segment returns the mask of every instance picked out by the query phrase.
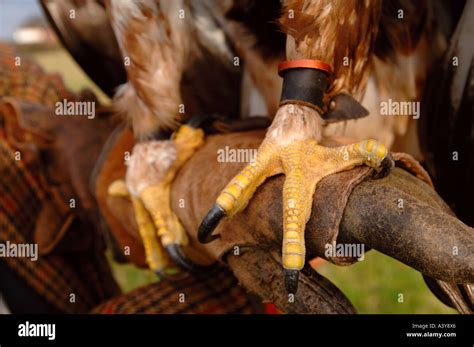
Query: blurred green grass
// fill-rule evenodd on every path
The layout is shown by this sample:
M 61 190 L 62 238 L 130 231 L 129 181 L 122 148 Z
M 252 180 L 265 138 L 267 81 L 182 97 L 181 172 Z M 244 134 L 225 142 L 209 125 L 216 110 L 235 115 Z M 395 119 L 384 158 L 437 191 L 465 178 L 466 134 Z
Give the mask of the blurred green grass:
M 107 259 L 108 259 L 112 269 L 113 274 L 123 292 L 126 293 L 136 288 L 153 283 L 158 281 L 156 274 L 149 270 L 139 268 L 131 264 L 120 264 L 114 261 L 111 256 L 109 251 L 107 255 Z
M 326 263 L 318 267 L 318 271 L 339 287 L 353 303 L 359 313 L 426 313 L 430 314 L 441 313 L 457 313 L 443 304 L 431 293 L 425 284 L 420 273 L 393 259 L 375 251 L 371 251 L 365 255 L 365 260 L 348 267 L 341 267 Z M 48 72 L 57 72 L 62 76 L 67 86 L 72 90 L 77 92 L 86 87 L 90 88 L 99 96 L 99 100 L 104 103 L 110 102 L 109 98 L 89 79 L 66 51 L 58 47 L 53 49 L 45 49 L 23 50 L 24 54 L 31 56 Z M 124 292 L 128 292 L 138 287 L 158 281 L 156 275 L 147 270 L 140 269 L 130 264 L 117 264 L 109 257 L 114 275 Z M 403 302 L 398 301 L 398 294 L 403 294 Z
M 344 267 L 326 263 L 318 267 L 318 272 L 329 279 L 344 292 L 354 305 L 358 313 L 414 313 L 418 314 L 425 313 L 431 314 L 440 313 L 456 313 L 456 311 L 441 303 L 430 291 L 424 282 L 421 274 L 417 271 L 396 260 L 376 251 L 372 250 L 365 254 L 364 260 L 350 266 Z M 403 294 L 403 302 L 399 302 L 399 294 Z

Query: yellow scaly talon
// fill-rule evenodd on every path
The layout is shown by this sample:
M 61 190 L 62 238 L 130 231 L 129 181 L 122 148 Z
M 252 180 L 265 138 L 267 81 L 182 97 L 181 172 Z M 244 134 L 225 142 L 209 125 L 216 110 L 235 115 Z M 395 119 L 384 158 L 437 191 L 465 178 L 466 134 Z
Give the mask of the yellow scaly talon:
M 169 264 L 169 259 L 164 250 L 165 248 L 177 264 L 189 269 L 195 267 L 185 257 L 180 248 L 188 244 L 188 237 L 177 217 L 172 211 L 170 198 L 171 190 L 171 185 L 177 171 L 204 142 L 204 130 L 183 125 L 173 135 L 171 140 L 161 141 L 152 141 L 136 144 L 128 166 L 126 182 L 122 180 L 115 181 L 108 187 L 108 193 L 113 196 L 126 197 L 131 196 L 136 221 L 145 250 L 147 263 L 150 269 L 161 274 Z
M 109 185 L 107 193 L 111 196 L 118 197 L 128 197 L 131 195 L 130 194 L 127 188 L 124 180 L 120 179 L 113 182 Z
M 239 174 L 234 177 L 217 198 L 216 203 L 200 225 L 198 236 L 200 241 L 204 243 L 212 241 L 216 236 L 211 235 L 219 220 L 226 216 L 231 217 L 245 208 L 256 190 L 268 177 L 281 173 L 286 175 L 283 191 L 283 229 L 282 264 L 285 270 L 285 283 L 289 292 L 295 292 L 297 287 L 298 272 L 304 267 L 306 255 L 304 237 L 305 226 L 310 216 L 314 192 L 318 183 L 326 176 L 364 164 L 377 169 L 380 168 L 388 152 L 385 146 L 374 140 L 368 140 L 342 147 L 330 148 L 319 145 L 315 139 L 295 140 L 279 143 L 267 135 L 258 152 L 255 163 L 248 164 Z
M 167 266 L 169 261 L 163 248 L 156 238 L 154 224 L 140 199 L 136 197 L 132 197 L 132 202 L 136 221 L 142 241 L 144 246 L 147 263 L 150 269 L 156 273 L 161 274 Z

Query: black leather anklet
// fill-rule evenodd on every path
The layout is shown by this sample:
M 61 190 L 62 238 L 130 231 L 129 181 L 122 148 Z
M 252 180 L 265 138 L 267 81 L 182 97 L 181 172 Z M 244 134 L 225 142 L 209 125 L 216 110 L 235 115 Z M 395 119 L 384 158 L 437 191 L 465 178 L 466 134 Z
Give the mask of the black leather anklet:
M 343 93 L 337 94 L 330 100 L 328 105 L 324 105 L 324 95 L 328 86 L 329 77 L 332 73 L 331 66 L 319 60 L 303 59 L 297 60 L 284 61 L 278 65 L 279 74 L 283 79 L 283 87 L 280 101 L 280 105 L 291 104 L 297 104 L 307 106 L 317 110 L 326 123 L 330 123 L 355 119 L 367 116 L 369 113 L 361 104 L 350 95 Z
M 283 79 L 283 87 L 280 101 L 280 105 L 292 103 L 300 104 L 315 108 L 321 112 L 324 108 L 323 98 L 328 84 L 328 79 L 331 69 L 329 65 L 316 60 L 305 60 L 299 60 L 285 61 L 279 64 L 279 74 Z

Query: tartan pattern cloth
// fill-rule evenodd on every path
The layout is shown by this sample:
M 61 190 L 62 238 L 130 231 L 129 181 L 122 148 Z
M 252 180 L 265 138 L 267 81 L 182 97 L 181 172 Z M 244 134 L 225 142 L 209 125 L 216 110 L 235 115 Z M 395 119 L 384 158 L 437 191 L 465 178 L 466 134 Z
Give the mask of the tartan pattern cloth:
M 1 259 L 33 289 L 58 309 L 66 313 L 82 313 L 88 311 L 100 302 L 118 293 L 118 289 L 113 278 L 102 250 L 92 250 L 86 253 L 76 253 L 69 256 L 51 254 L 44 257 L 40 256 L 37 261 L 32 261 L 28 258 L 20 257 L 6 257 Z M 33 243 L 33 231 L 42 200 L 45 196 L 45 192 L 41 190 L 34 175 L 24 167 L 21 161 L 15 161 L 13 149 L 0 136 L 0 170 L 1 174 L 0 189 L 2 193 L 0 197 L 0 242 L 5 243 L 24 244 Z M 74 294 L 74 303 L 70 302 L 70 294 Z
M 53 106 L 58 101 L 65 99 L 73 99 L 74 95 L 65 86 L 59 74 L 45 73 L 41 67 L 22 55 L 17 54 L 13 47 L 0 43 L 0 97 L 5 96 L 13 96 L 20 99 L 48 106 Z
M 45 256 L 41 256 L 34 262 L 28 258 L 8 257 L 0 259 L 33 289 L 56 308 L 65 313 L 80 313 L 89 312 L 95 306 L 94 313 L 252 313 L 256 311 L 256 307 L 228 270 L 222 269 L 207 275 L 189 274 L 183 278 L 170 278 L 135 290 L 125 295 L 118 296 L 119 290 L 104 256 L 104 249 L 99 241 L 96 248 L 86 252 L 67 254 L 57 254 L 53 252 Z M 34 227 L 43 203 L 49 199 L 48 188 L 42 175 L 42 169 L 35 161 L 27 164 L 20 160 L 13 158 L 16 150 L 8 141 L 0 119 L 0 243 L 10 242 L 16 244 L 34 243 Z M 67 90 L 59 75 L 46 73 L 36 64 L 21 56 L 21 66 L 16 65 L 16 53 L 12 47 L 0 43 L 0 99 L 5 96 L 11 96 L 21 100 L 52 107 L 62 99 L 75 99 L 75 95 Z M 179 302 L 180 294 L 184 294 L 184 303 Z M 75 295 L 74 302 L 70 302 L 71 294 Z
M 227 314 L 243 314 L 256 313 L 256 306 L 251 301 L 243 288 L 239 286 L 235 277 L 230 271 L 223 267 L 213 272 L 206 274 L 193 274 L 189 273 L 186 277 L 178 279 L 166 278 L 159 282 L 144 286 L 110 300 L 95 308 L 91 313 L 102 314 Z
M 83 313 L 88 311 L 99 303 L 119 293 L 119 289 L 112 275 L 104 254 L 103 240 L 95 240 L 94 247 L 86 252 L 76 252 L 72 254 L 57 254 L 53 252 L 45 256 L 40 256 L 37 261 L 32 261 L 28 258 L 16 257 L 6 257 L 0 259 L 33 289 L 56 308 L 65 313 Z M 21 160 L 15 160 L 15 149 L 6 139 L 5 131 L 0 121 L 0 243 L 29 244 L 34 242 L 35 224 L 43 203 L 49 199 L 48 188 L 40 178 L 44 169 L 33 163 L 26 164 Z M 15 65 L 15 51 L 9 46 L 0 44 L 0 99 L 5 96 L 12 96 L 19 99 L 54 107 L 55 102 L 64 98 L 71 99 L 75 96 L 69 92 L 58 75 L 47 74 L 37 65 L 22 57 L 20 66 Z M 67 232 L 74 232 L 73 228 Z

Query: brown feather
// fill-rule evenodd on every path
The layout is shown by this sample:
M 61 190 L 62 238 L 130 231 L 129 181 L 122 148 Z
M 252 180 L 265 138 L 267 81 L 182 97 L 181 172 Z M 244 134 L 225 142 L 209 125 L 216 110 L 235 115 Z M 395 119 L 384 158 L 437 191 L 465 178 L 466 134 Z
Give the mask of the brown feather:
M 421 37 L 426 31 L 429 15 L 428 6 L 425 0 L 421 0 L 414 2 L 410 0 L 384 0 L 382 6 L 382 10 L 379 31 L 375 44 L 374 52 L 378 58 L 385 60 L 396 61 L 394 58 L 400 54 L 407 55 L 411 54 L 416 48 Z M 403 18 L 399 18 L 398 14 L 401 9 L 403 12 Z
M 119 90 L 116 97 L 118 109 L 127 113 L 132 122 L 135 135 L 139 138 L 147 138 L 160 128 L 174 129 L 180 119 L 179 106 L 182 102 L 180 92 L 180 84 L 183 71 L 192 60 L 189 55 L 197 51 L 193 45 L 193 34 L 190 28 L 191 14 L 186 1 L 125 1 L 107 1 L 107 7 L 111 16 L 111 22 L 124 58 L 130 58 L 130 64 L 126 66 L 129 82 Z M 178 15 L 182 8 L 185 12 L 185 19 L 180 19 Z
M 281 28 L 291 37 L 287 45 L 287 59 L 298 59 L 305 58 L 322 60 L 332 65 L 334 72 L 334 78 L 331 82 L 328 95 L 330 97 L 342 91 L 355 94 L 364 88 L 367 80 L 367 72 L 374 43 L 377 34 L 381 11 L 381 0 L 375 0 L 304 0 L 287 0 L 280 20 Z M 347 56 L 348 64 L 344 66 L 344 60 Z

